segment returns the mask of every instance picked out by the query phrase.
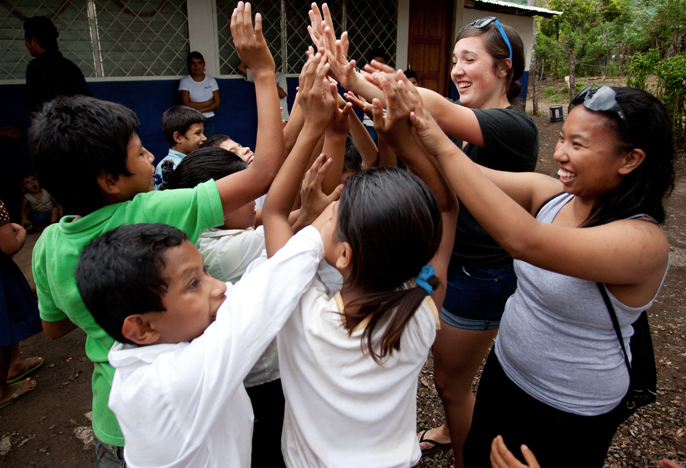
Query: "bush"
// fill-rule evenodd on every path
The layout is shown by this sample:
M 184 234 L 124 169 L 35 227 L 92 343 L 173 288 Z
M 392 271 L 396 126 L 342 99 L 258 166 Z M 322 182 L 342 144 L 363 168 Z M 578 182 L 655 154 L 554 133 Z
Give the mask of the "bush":
M 651 48 L 647 54 L 639 53 L 632 57 L 627 78 L 627 85 L 646 90 L 648 77 L 653 74 L 657 76 L 657 86 L 654 93 L 664 104 L 671 118 L 672 122 L 676 149 L 683 149 L 686 145 L 686 131 L 684 127 L 686 120 L 686 57 L 678 55 L 660 60 L 658 50 Z

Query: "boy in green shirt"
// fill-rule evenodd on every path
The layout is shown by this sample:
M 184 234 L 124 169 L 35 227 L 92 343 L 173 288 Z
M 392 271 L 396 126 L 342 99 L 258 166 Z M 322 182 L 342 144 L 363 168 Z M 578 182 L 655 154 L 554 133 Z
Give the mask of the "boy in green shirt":
M 78 327 L 87 332 L 86 353 L 94 363 L 93 380 L 93 429 L 96 446 L 95 466 L 125 466 L 121 456 L 124 440 L 114 414 L 107 407 L 114 370 L 108 363 L 107 354 L 114 341 L 94 320 L 79 295 L 74 276 L 74 269 L 84 246 L 104 232 L 122 225 L 141 223 L 164 223 L 182 229 L 194 244 L 202 231 L 222 224 L 224 216 L 266 193 L 283 160 L 283 135 L 275 81 L 275 65 L 261 31 L 261 21 L 257 19 L 254 32 L 249 9 L 240 3 L 231 25 L 236 50 L 243 61 L 248 61 L 255 77 L 258 118 L 257 142 L 253 164 L 244 170 L 188 190 L 154 191 L 154 158 L 143 146 L 137 134 L 139 120 L 132 111 L 121 105 L 85 97 L 60 98 L 46 105 L 34 120 L 30 133 L 30 148 L 39 177 L 65 208 L 80 215 L 67 217 L 46 229 L 36 244 L 33 254 L 33 268 L 44 331 L 49 338 L 58 339 Z

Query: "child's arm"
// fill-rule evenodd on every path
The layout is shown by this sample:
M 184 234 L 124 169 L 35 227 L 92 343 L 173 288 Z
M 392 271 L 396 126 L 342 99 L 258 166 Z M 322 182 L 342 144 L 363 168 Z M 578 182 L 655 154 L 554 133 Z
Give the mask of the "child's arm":
M 21 214 L 21 225 L 24 226 L 28 225 L 30 223 L 28 219 L 29 212 L 28 201 L 26 197 L 24 197 L 26 196 L 22 197 Z
M 458 211 L 458 203 L 455 195 L 433 159 L 428 157 L 412 134 L 412 129 L 409 123 L 411 104 L 406 87 L 410 82 L 402 75 L 403 82 L 399 83 L 387 79 L 384 75 L 380 80 L 387 104 L 387 114 L 384 116 L 380 100 L 374 99 L 373 104 L 374 126 L 379 136 L 389 143 L 405 163 L 410 171 L 422 179 L 433 192 L 442 211 L 443 231 L 440 246 L 430 263 L 434 268 L 440 283 L 431 297 L 440 311 L 445 296 L 447 280 L 447 271 L 453 247 Z
M 54 206 L 57 207 L 59 211 L 59 215 L 61 216 L 63 212 L 63 209 L 61 205 L 56 201 L 52 195 L 50 195 L 50 199 Z
M 305 121 L 294 148 L 271 185 L 262 213 L 265 230 L 265 239 L 268 256 L 272 257 L 293 235 L 293 229 L 289 223 L 288 218 L 313 149 L 332 117 L 336 106 L 335 85 L 331 85 L 325 78 L 329 68 L 325 61 L 325 57 L 318 53 L 308 59 L 302 70 L 300 77 L 300 103 Z
M 296 142 L 299 134 L 302 129 L 304 122 L 304 118 L 299 103 L 299 93 L 296 95 L 294 103 L 287 123 L 283 130 L 284 136 L 284 152 L 286 157 L 290 153 Z
M 255 79 L 258 120 L 257 140 L 254 160 L 248 168 L 223 178 L 216 182 L 225 215 L 232 212 L 266 193 L 283 161 L 284 153 L 282 124 L 275 81 L 275 64 L 262 33 L 262 19 L 260 13 L 256 14 L 254 31 L 252 26 L 250 5 L 239 2 L 231 17 L 231 30 L 235 46 L 239 56 L 251 70 Z
M 18 224 L 12 223 L 7 223 L 0 226 L 0 250 L 7 255 L 12 256 L 21 250 L 24 245 L 26 238 L 26 230 Z
M 361 167 L 363 170 L 379 166 L 379 151 L 371 136 L 357 114 L 353 112 L 350 118 L 350 134 L 357 149 L 362 159 Z M 371 111 L 372 107 L 364 98 L 360 97 L 349 91 L 344 94 L 347 100 L 353 104 L 353 106 L 361 110 L 370 118 L 372 118 Z
M 336 92 L 337 104 L 333 112 L 333 117 L 330 122 L 325 131 L 325 135 L 324 144 L 322 152 L 332 161 L 329 166 L 322 184 L 322 189 L 325 194 L 331 194 L 340 183 L 341 177 L 343 171 L 346 139 L 351 127 L 349 117 L 352 112 L 352 104 L 344 101 Z M 339 108 L 339 104 L 342 104 L 342 108 Z
M 332 163 L 332 158 L 327 159 L 322 153 L 314 162 L 305 175 L 300 192 L 302 201 L 302 208 L 298 210 L 292 211 L 289 217 L 293 231 L 297 232 L 306 226 L 311 224 L 323 211 L 326 207 L 334 201 L 338 200 L 343 190 L 343 185 L 339 184 L 332 193 L 327 195 L 322 189 L 322 185 L 328 170 L 330 170 Z

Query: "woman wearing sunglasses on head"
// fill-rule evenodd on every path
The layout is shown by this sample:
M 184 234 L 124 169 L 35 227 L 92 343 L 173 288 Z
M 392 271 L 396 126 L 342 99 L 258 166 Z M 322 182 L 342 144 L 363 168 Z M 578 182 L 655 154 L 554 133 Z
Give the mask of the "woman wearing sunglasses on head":
M 399 90 L 411 103 L 408 110 L 418 138 L 436 159 L 457 196 L 486 230 L 515 259 L 518 287 L 506 306 L 496 344 L 489 357 L 479 385 L 471 429 L 463 448 L 466 467 L 488 466 L 491 441 L 500 434 L 511 451 L 518 454 L 520 445 L 525 444 L 536 454 L 541 466 L 570 467 L 601 467 L 614 434 L 627 412 L 621 404 L 630 382 L 623 352 L 600 288 L 608 294 L 618 320 L 624 346 L 628 351 L 633 322 L 652 304 L 666 276 L 669 262 L 669 244 L 658 223 L 664 222 L 663 198 L 672 190 L 674 178 L 671 123 L 663 105 L 650 94 L 633 88 L 586 88 L 573 100 L 574 107 L 563 126 L 554 156 L 559 165 L 558 180 L 536 173 L 515 174 L 495 171 L 476 165 L 448 140 L 421 103 L 418 93 Z
M 441 324 L 433 349 L 435 383 L 445 408 L 446 424 L 438 428 L 423 431 L 418 435 L 424 456 L 453 447 L 456 467 L 462 467 L 462 447 L 470 427 L 475 398 L 471 390 L 473 379 L 497 333 L 505 303 L 517 286 L 511 258 L 481 227 L 467 209 L 461 206 L 459 214 L 453 253 L 448 273 L 448 289 L 443 307 L 440 312 Z M 472 160 L 485 167 L 503 171 L 521 172 L 535 170 L 538 153 L 538 131 L 532 119 L 518 107 L 516 100 L 522 88 L 518 80 L 524 72 L 524 53 L 521 39 L 515 30 L 491 16 L 468 23 L 458 34 L 452 55 L 453 63 L 451 77 L 460 95 L 456 104 L 428 89 L 418 88 L 425 106 L 441 128 Z M 323 5 L 324 23 L 317 8 L 313 4 L 311 34 L 316 44 L 327 47 L 331 69 L 342 86 L 371 100 L 376 97 L 383 102 L 383 95 L 374 83 L 374 77 L 355 72 L 354 61 L 347 62 L 347 33 L 342 34 L 339 48 L 333 35 L 328 8 Z M 389 79 L 397 79 L 395 71 L 374 61 L 366 70 L 387 72 Z

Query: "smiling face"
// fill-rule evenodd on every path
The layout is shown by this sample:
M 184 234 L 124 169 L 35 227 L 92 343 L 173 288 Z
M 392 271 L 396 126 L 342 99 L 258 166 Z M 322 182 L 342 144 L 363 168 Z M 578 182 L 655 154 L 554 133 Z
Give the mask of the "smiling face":
M 189 342 L 201 335 L 216 318 L 217 311 L 226 298 L 226 284 L 208 275 L 202 256 L 192 243 L 186 240 L 176 247 L 172 247 L 164 253 L 165 266 L 161 276 L 167 280 L 167 290 L 162 299 L 162 303 L 166 310 L 162 312 L 148 312 L 150 319 L 154 321 L 154 326 L 159 335 L 158 343 L 170 343 Z
M 253 162 L 254 155 L 253 151 L 248 147 L 244 147 L 238 143 L 231 139 L 226 139 L 218 146 L 232 152 L 239 156 L 245 163 L 249 165 Z
M 175 150 L 187 155 L 199 148 L 200 145 L 207 139 L 204 134 L 204 123 L 195 123 L 190 126 L 186 132 L 182 135 L 175 131 L 174 137 L 177 144 L 174 147 Z
M 494 58 L 487 52 L 484 45 L 483 36 L 470 36 L 462 39 L 455 45 L 453 55 L 453 66 L 451 72 L 451 78 L 459 91 L 461 103 L 467 107 L 472 108 L 486 109 L 498 107 L 503 108 L 509 105 L 506 94 L 506 80 L 504 70 L 494 70 Z
M 627 152 L 618 149 L 619 137 L 616 130 L 608 125 L 608 117 L 597 112 L 588 111 L 582 106 L 577 106 L 570 113 L 560 133 L 560 137 L 555 149 L 554 158 L 559 164 L 558 174 L 566 192 L 571 193 L 582 199 L 593 200 L 610 189 L 619 185 L 623 178 L 622 167 L 625 162 L 623 156 Z

